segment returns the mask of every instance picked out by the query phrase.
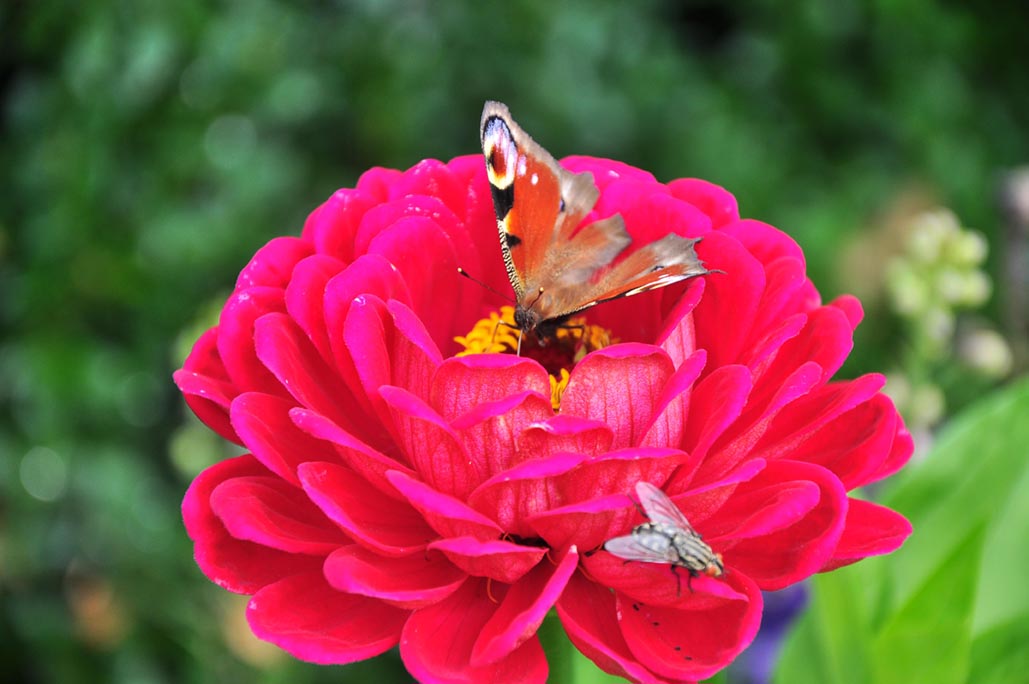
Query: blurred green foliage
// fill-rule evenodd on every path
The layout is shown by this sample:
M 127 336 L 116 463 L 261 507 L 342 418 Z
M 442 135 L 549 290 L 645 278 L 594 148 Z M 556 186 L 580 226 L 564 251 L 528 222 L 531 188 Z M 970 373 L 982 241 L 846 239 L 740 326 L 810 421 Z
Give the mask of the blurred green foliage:
M 583 153 L 617 158 L 651 170 L 661 179 L 697 175 L 724 185 L 738 196 L 743 213 L 785 228 L 807 251 L 811 274 L 828 297 L 845 289 L 866 293 L 873 314 L 890 242 L 879 229 L 909 202 L 944 203 L 998 248 L 1000 217 L 994 197 L 999 173 L 1029 160 L 1029 133 L 1018 121 L 1029 108 L 1025 77 L 1029 12 L 1023 3 L 928 3 L 915 0 L 778 3 L 770 0 L 736 2 L 404 2 L 397 0 L 202 2 L 74 2 L 0 3 L 0 555 L 0 672 L 19 682 L 346 681 L 405 678 L 395 656 L 341 669 L 301 665 L 247 641 L 241 605 L 199 576 L 179 519 L 178 502 L 192 475 L 227 452 L 220 442 L 186 415 L 170 377 L 254 250 L 275 234 L 296 234 L 309 210 L 371 165 L 406 167 L 423 158 L 477 153 L 477 122 L 483 99 L 503 99 L 529 131 L 556 155 Z M 884 368 L 892 362 L 899 326 L 887 315 L 871 315 L 862 328 L 848 373 Z M 1003 650 L 1005 633 L 990 647 Z

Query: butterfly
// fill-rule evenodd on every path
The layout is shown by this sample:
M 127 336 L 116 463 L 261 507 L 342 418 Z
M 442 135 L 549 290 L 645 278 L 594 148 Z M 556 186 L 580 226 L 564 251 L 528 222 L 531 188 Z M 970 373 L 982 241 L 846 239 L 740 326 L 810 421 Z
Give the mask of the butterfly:
M 533 332 L 543 345 L 573 314 L 608 301 L 656 289 L 711 272 L 698 259 L 694 246 L 698 240 L 670 234 L 642 247 L 612 267 L 611 263 L 633 243 L 621 216 L 617 214 L 579 227 L 583 219 L 594 207 L 600 195 L 591 173 L 570 173 L 514 121 L 506 105 L 487 100 L 480 120 L 481 140 L 497 220 L 502 256 L 515 296 L 514 322 L 523 334 Z
M 611 554 L 628 561 L 670 564 L 674 573 L 676 567 L 686 568 L 689 573 L 689 581 L 701 574 L 717 578 L 725 573 L 721 555 L 714 552 L 711 548 L 692 527 L 684 515 L 662 490 L 647 482 L 639 481 L 635 488 L 641 506 L 649 522 L 638 525 L 627 535 L 616 537 L 605 542 L 603 548 Z

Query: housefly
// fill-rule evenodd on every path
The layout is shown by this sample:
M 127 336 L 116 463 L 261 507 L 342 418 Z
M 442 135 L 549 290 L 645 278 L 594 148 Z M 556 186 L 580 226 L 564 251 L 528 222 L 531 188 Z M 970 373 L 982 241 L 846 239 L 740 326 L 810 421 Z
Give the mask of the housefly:
M 721 555 L 714 552 L 693 528 L 683 514 L 661 489 L 645 481 L 639 481 L 635 488 L 642 509 L 649 521 L 633 528 L 630 534 L 613 538 L 606 542 L 603 548 L 614 556 L 630 561 L 670 564 L 679 582 L 677 567 L 685 568 L 689 573 L 689 580 L 702 574 L 717 578 L 725 573 Z M 681 581 L 678 587 L 681 593 Z

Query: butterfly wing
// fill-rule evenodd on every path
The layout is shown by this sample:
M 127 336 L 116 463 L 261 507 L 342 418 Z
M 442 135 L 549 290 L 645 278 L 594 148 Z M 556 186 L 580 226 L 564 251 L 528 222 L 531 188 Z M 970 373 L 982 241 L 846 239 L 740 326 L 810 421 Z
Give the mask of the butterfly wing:
M 647 516 L 652 522 L 670 525 L 682 530 L 696 534 L 693 528 L 684 515 L 674 503 L 661 489 L 646 481 L 639 481 L 636 485 L 636 492 L 642 507 Z
M 572 285 L 580 285 L 599 268 L 607 264 L 631 242 L 620 219 L 592 224 L 577 232 L 576 228 L 595 205 L 599 192 L 590 173 L 574 174 L 566 170 L 513 120 L 507 107 L 501 103 L 489 101 L 485 104 L 481 121 L 481 140 L 498 223 L 499 238 L 509 278 L 520 302 L 527 293 L 534 298 L 541 286 L 548 291 L 567 289 Z M 539 308 L 544 320 L 564 314 Z

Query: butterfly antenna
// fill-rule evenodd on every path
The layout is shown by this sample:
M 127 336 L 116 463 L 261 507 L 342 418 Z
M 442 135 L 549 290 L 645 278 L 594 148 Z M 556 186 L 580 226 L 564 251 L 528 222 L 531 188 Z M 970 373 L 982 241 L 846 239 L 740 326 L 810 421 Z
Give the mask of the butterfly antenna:
M 510 296 L 498 291 L 482 281 L 472 276 L 461 267 L 457 267 L 458 274 L 476 283 L 488 291 L 512 303 L 512 304 L 516 303 L 513 297 Z

